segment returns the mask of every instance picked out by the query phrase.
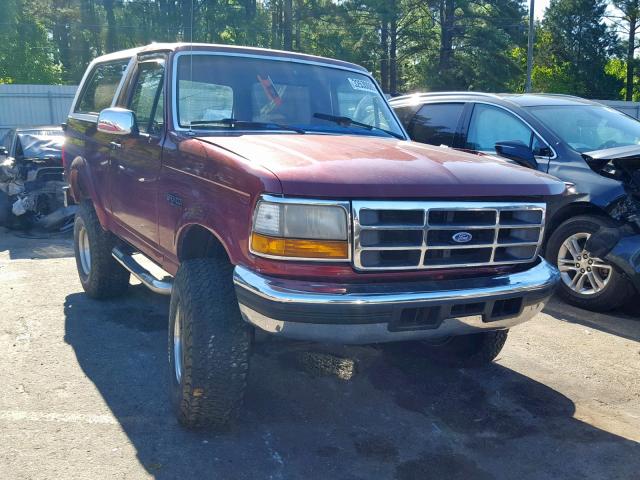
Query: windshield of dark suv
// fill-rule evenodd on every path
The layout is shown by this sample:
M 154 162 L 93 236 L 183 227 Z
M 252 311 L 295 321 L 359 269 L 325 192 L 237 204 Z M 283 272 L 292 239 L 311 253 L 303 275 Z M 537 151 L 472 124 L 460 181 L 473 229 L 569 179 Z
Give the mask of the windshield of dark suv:
M 384 98 L 370 77 L 364 73 L 326 66 L 289 61 L 209 54 L 180 54 L 177 60 L 176 124 L 183 128 L 224 131 L 233 129 L 250 130 L 288 130 L 298 131 L 405 137 Z
M 543 123 L 573 149 L 579 152 L 586 152 L 610 148 L 640 144 L 640 122 L 616 110 L 607 107 L 595 105 L 567 105 L 563 106 L 537 106 L 528 108 L 531 114 Z

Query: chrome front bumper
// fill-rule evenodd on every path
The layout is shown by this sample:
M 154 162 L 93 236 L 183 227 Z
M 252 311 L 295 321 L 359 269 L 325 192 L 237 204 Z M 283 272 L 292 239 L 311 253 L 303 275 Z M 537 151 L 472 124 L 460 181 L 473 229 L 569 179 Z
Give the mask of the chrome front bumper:
M 356 344 L 423 339 L 510 328 L 531 318 L 541 310 L 553 291 L 559 279 L 559 272 L 540 257 L 537 263 L 527 270 L 491 277 L 397 283 L 335 284 L 297 281 L 262 276 L 242 266 L 237 266 L 234 271 L 234 282 L 241 312 L 245 321 L 268 332 L 297 339 Z

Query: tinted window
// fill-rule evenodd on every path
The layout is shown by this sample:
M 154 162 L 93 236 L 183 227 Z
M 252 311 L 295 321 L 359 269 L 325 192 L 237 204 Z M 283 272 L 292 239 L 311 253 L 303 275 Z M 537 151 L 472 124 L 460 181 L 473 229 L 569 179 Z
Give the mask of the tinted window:
M 90 113 L 97 114 L 102 110 L 111 106 L 116 91 L 128 64 L 128 60 L 122 60 L 120 61 L 97 65 L 87 81 L 75 109 L 75 113 Z
M 416 115 L 412 133 L 413 133 L 413 139 L 420 142 L 436 145 L 442 145 L 453 146 L 454 138 L 461 115 L 464 107 L 464 103 L 452 103 L 448 104 L 433 104 L 425 105 L 420 109 Z
M 524 123 L 512 114 L 501 108 L 483 104 L 476 104 L 474 107 L 468 131 L 466 144 L 465 148 L 486 152 L 495 152 L 495 143 L 503 141 L 519 141 L 530 147 L 532 142 L 533 134 L 532 130 Z
M 162 127 L 162 116 L 157 115 L 158 105 L 162 104 L 161 91 L 162 93 L 164 70 L 164 64 L 160 62 L 145 62 L 140 64 L 138 76 L 133 91 L 129 107 L 136 115 L 139 130 L 144 133 L 156 133 L 160 131 Z

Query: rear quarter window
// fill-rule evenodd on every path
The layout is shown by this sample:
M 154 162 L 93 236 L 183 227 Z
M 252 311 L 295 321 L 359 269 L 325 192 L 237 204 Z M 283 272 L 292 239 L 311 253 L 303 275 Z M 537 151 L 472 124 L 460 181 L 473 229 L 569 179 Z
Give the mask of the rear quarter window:
M 87 79 L 73 113 L 97 114 L 102 110 L 111 106 L 115 94 L 129 62 L 129 59 L 125 59 L 103 64 L 96 65 Z

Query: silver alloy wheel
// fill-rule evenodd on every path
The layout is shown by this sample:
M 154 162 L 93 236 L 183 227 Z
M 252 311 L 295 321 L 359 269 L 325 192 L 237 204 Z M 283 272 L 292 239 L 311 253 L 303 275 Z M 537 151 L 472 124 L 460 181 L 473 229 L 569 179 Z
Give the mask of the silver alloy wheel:
M 612 267 L 608 264 L 599 258 L 591 256 L 590 252 L 585 249 L 585 245 L 591 234 L 584 232 L 580 232 L 569 236 L 562 244 L 558 252 L 557 265 L 560 272 L 563 283 L 573 291 L 581 295 L 593 295 L 599 293 L 605 289 L 610 280 L 612 272 Z
M 81 268 L 85 276 L 87 276 L 90 274 L 91 266 L 91 257 L 89 237 L 86 227 L 82 224 L 80 227 L 78 234 L 78 249 Z
M 181 337 L 182 321 L 180 307 L 179 302 L 176 308 L 176 317 L 174 322 L 173 337 L 173 349 L 175 372 L 176 379 L 178 384 L 181 382 L 183 365 L 182 348 L 182 341 Z

